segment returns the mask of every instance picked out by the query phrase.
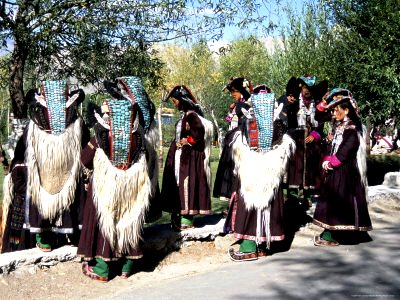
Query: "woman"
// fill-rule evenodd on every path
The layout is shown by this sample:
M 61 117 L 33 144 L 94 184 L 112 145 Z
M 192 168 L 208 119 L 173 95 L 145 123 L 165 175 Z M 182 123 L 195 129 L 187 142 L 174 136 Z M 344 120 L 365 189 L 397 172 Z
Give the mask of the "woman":
M 276 119 L 279 110 L 274 113 L 275 100 L 274 95 L 265 84 L 254 88 L 254 95 L 250 98 L 252 107 L 246 110 L 251 118 L 239 121 L 239 124 L 248 124 L 236 132 L 230 143 L 225 145 L 227 151 L 231 153 L 232 164 L 234 168 L 232 180 L 232 194 L 228 214 L 225 225 L 226 231 L 232 231 L 240 246 L 238 250 L 230 249 L 228 254 L 233 261 L 243 261 L 254 260 L 261 256 L 265 256 L 271 242 L 284 240 L 283 215 L 283 208 L 284 200 L 282 186 L 282 180 L 285 173 L 289 157 L 294 149 L 294 141 L 288 136 L 283 134 L 281 121 Z M 236 88 L 231 87 L 231 93 L 235 100 Z M 249 131 L 247 136 L 242 130 Z M 256 120 L 255 124 L 251 123 Z
M 79 235 L 79 229 L 82 203 L 80 197 L 82 185 L 80 158 L 82 146 L 87 144 L 90 134 L 79 113 L 79 105 L 84 101 L 85 95 L 81 89 L 70 92 L 66 80 L 58 81 L 44 81 L 39 89 L 31 89 L 26 96 L 29 107 L 30 121 L 17 143 L 11 164 L 10 173 L 5 179 L 5 196 L 3 217 L 5 222 L 2 253 L 31 248 L 35 245 L 40 251 L 48 252 L 57 247 L 66 243 L 68 234 L 70 240 L 76 240 Z
M 229 90 L 234 102 L 229 106 L 230 112 L 230 116 L 226 119 L 229 123 L 229 130 L 226 135 L 224 141 L 224 145 L 217 169 L 214 185 L 213 196 L 222 200 L 229 200 L 231 197 L 233 192 L 232 187 L 233 172 L 234 166 L 232 158 L 232 150 L 231 143 L 235 140 L 239 133 L 247 127 L 245 123 L 247 122 L 247 118 L 244 117 L 243 111 L 247 112 L 249 105 L 247 102 L 250 98 L 253 88 L 249 80 L 248 79 L 241 77 L 231 78 L 231 82 L 225 86 L 224 90 Z
M 196 100 L 191 92 L 185 85 L 180 86 L 175 86 L 164 101 L 171 99 L 180 112 L 180 118 L 176 125 L 175 139 L 171 144 L 167 156 L 163 176 L 163 181 L 161 194 L 164 202 L 164 210 L 171 213 L 171 224 L 174 230 L 183 230 L 193 227 L 194 216 L 200 214 L 211 214 L 211 208 L 210 181 L 211 173 L 209 161 L 210 153 L 210 140 L 212 136 L 212 124 L 207 120 L 202 117 L 202 111 Z
M 324 176 L 322 186 L 321 198 L 317 204 L 313 223 L 325 229 L 322 233 L 314 237 L 314 244 L 317 246 L 335 246 L 339 245 L 337 238 L 340 232 L 349 231 L 367 231 L 372 229 L 372 227 L 367 205 L 366 154 L 366 144 L 363 136 L 361 120 L 358 114 L 357 104 L 350 91 L 343 89 L 334 89 L 327 95 L 326 100 L 327 104 L 326 109 L 332 110 L 337 123 L 334 136 L 329 148 L 328 156 L 324 157 L 322 165 L 324 172 Z
M 141 109 L 140 103 L 147 103 L 149 108 L 149 101 L 139 78 L 118 78 L 116 83 L 105 82 L 105 87 L 115 99 L 104 100 L 101 108 L 92 103 L 88 107 L 88 115 L 95 134 L 82 152 L 81 162 L 91 173 L 87 192 L 81 236 L 77 252 L 84 260 L 82 267 L 83 274 L 94 280 L 105 282 L 109 280 L 114 266 L 121 278 L 128 278 L 132 273 L 134 261 L 142 257 L 141 242 L 144 221 L 149 207 L 152 194 L 152 184 L 146 156 L 145 123 L 139 119 L 149 111 Z

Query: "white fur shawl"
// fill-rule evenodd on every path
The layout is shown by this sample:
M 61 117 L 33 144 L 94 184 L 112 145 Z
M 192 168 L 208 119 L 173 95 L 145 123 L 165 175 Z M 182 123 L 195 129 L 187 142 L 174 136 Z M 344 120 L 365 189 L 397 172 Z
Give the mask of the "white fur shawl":
M 286 133 L 283 137 L 282 143 L 271 150 L 267 152 L 259 152 L 251 151 L 244 138 L 240 134 L 233 144 L 233 157 L 235 164 L 235 172 L 240 177 L 241 187 L 241 193 L 244 199 L 247 209 L 257 208 L 262 209 L 268 208 L 281 182 L 282 178 L 286 171 L 288 161 L 290 156 L 294 153 L 295 147 L 295 143 Z
M 99 220 L 100 229 L 105 237 L 110 243 L 113 250 L 123 253 L 127 252 L 130 246 L 136 247 L 140 241 L 142 228 L 146 212 L 149 205 L 149 198 L 151 191 L 151 182 L 148 172 L 146 158 L 144 152 L 141 156 L 138 161 L 125 171 L 115 168 L 111 163 L 102 149 L 98 147 L 94 159 L 93 186 L 93 200 L 96 207 Z

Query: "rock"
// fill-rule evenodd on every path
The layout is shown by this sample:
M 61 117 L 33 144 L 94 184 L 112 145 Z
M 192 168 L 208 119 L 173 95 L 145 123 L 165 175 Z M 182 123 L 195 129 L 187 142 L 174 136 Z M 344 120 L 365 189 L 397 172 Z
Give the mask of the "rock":
M 400 172 L 389 172 L 385 174 L 384 179 L 383 185 L 387 186 L 391 188 L 399 188 L 400 190 Z
M 368 187 L 368 202 L 370 203 L 378 201 L 383 201 L 383 204 L 387 199 L 390 200 L 400 201 L 400 188 L 391 188 L 385 185 L 379 185 L 375 186 L 372 186 Z

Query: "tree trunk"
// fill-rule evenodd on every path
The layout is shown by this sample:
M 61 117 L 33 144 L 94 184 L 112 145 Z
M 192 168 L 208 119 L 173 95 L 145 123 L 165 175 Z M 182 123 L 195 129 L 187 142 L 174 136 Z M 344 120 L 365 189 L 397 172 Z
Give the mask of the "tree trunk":
M 27 104 L 25 103 L 23 87 L 23 76 L 26 59 L 26 53 L 25 48 L 18 44 L 18 42 L 15 42 L 13 52 L 11 57 L 10 66 L 10 81 L 9 90 L 12 106 L 14 117 L 18 119 L 27 118 Z
M 158 117 L 159 135 L 159 153 L 158 160 L 160 170 L 162 167 L 163 169 L 163 143 L 162 124 L 162 115 L 161 117 L 162 111 L 162 102 L 159 106 L 158 111 Z
M 370 117 L 367 117 L 366 122 L 366 137 L 365 137 L 367 149 L 367 155 L 370 155 L 371 150 L 371 146 L 370 135 L 371 129 L 372 127 Z
M 216 127 L 218 136 L 218 141 L 219 153 L 219 157 L 221 157 L 222 151 L 222 140 L 221 129 L 220 129 L 216 118 L 214 114 L 214 110 L 211 110 L 211 116 Z

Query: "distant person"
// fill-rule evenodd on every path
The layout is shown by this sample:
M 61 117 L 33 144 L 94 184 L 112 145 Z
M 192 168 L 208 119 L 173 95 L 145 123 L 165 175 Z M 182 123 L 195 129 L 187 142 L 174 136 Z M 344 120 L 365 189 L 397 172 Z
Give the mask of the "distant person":
M 378 140 L 380 136 L 380 125 L 375 125 L 371 131 L 370 133 L 371 145 L 371 149 L 376 145 Z
M 400 127 L 399 127 L 395 130 L 395 134 L 393 138 L 392 145 L 393 145 L 391 151 L 395 151 L 399 148 L 398 147 L 397 141 L 398 142 L 400 138 Z
M 313 223 L 325 229 L 322 233 L 314 237 L 314 244 L 317 246 L 335 246 L 339 245 L 338 238 L 342 237 L 341 233 L 350 231 L 355 232 L 372 230 L 372 227 L 367 204 L 366 153 L 366 145 L 362 130 L 362 126 L 358 111 L 357 104 L 350 91 L 343 89 L 333 89 L 326 98 L 327 104 L 326 109 L 332 110 L 337 123 L 334 136 L 327 153 L 323 160 L 322 166 L 324 170 L 324 179 L 321 188 L 321 196 L 316 206 Z

